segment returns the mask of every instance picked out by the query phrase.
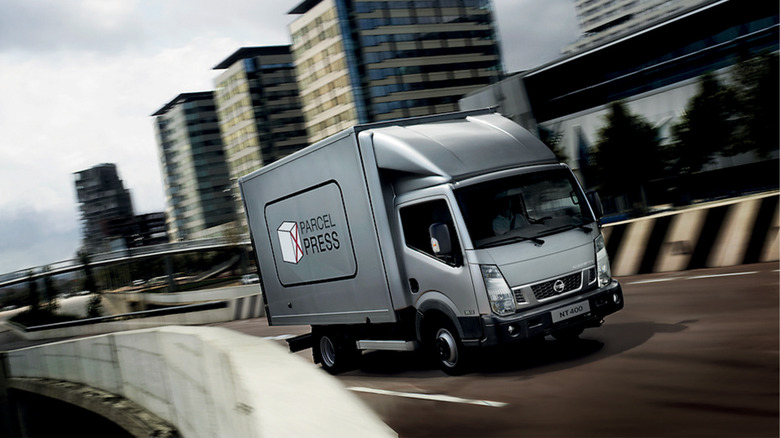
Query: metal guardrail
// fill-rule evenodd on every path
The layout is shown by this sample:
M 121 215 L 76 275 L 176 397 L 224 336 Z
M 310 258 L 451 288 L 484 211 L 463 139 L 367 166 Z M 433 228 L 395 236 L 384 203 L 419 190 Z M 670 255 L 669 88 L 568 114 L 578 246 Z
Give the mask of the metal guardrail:
M 57 323 L 27 327 L 19 326 L 28 332 L 79 326 L 105 322 L 118 321 L 176 314 L 218 309 L 220 309 L 228 307 L 228 301 L 212 301 L 212 302 L 175 306 L 143 311 L 120 314 L 101 317 L 81 319 Z
M 101 266 L 119 262 L 150 257 L 181 253 L 240 246 L 248 246 L 252 243 L 247 237 L 243 237 L 239 242 L 231 241 L 225 238 L 217 238 L 169 243 L 95 254 L 90 255 L 90 266 Z M 37 279 L 47 275 L 57 275 L 82 269 L 83 266 L 78 258 L 60 261 L 45 265 L 50 269 L 44 273 L 43 266 L 33 267 L 4 274 L 0 274 L 0 287 L 7 286 L 23 282 L 30 278 L 30 272 L 32 272 L 32 279 Z

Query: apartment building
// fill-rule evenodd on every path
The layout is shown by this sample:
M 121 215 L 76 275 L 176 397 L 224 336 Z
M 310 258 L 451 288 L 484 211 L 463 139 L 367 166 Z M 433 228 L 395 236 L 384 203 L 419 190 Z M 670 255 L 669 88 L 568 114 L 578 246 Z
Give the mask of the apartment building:
M 375 121 L 456 111 L 459 97 L 500 80 L 503 70 L 491 2 L 487 0 L 420 0 L 400 1 L 378 0 L 304 0 L 289 13 L 299 17 L 289 26 L 293 41 L 292 48 L 308 135 L 312 142 L 326 137 L 355 124 Z
M 182 93 L 152 115 L 155 119 L 154 126 L 166 195 L 167 228 L 170 241 L 179 241 L 223 236 L 225 232 L 235 226 L 236 215 L 230 188 L 230 178 L 218 124 L 213 91 L 193 93 Z
M 242 47 L 213 68 L 224 71 L 215 79 L 215 103 L 228 167 L 231 178 L 238 178 L 308 145 L 290 46 L 268 46 L 264 47 Z

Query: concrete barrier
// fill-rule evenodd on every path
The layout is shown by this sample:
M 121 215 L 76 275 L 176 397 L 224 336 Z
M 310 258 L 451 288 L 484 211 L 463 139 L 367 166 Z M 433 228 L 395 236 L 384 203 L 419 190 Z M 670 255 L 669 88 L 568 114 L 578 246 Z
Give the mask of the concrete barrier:
M 106 294 L 106 298 L 110 297 L 127 302 L 141 302 L 145 305 L 167 306 L 191 304 L 219 300 L 228 300 L 260 294 L 261 290 L 258 284 L 246 285 L 223 287 L 213 289 L 168 293 L 123 292 Z
M 184 437 L 336 436 L 340 437 L 397 436 L 394 432 L 335 379 L 310 363 L 273 342 L 242 334 L 224 328 L 171 326 L 162 328 L 126 332 L 79 339 L 5 352 L 6 387 L 15 388 L 15 381 L 23 382 L 31 378 L 78 383 L 126 398 L 174 426 Z
M 780 260 L 779 246 L 780 214 L 777 192 L 702 205 L 683 210 L 663 213 L 628 221 L 605 225 L 602 229 L 611 259 L 613 275 L 620 276 L 727 266 Z

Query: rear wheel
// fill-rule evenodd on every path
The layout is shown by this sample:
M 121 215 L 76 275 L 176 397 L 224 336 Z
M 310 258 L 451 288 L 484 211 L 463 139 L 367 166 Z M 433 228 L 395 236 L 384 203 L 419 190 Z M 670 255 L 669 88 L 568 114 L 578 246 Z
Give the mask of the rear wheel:
M 322 368 L 331 374 L 337 374 L 347 370 L 355 366 L 359 353 L 353 342 L 345 336 L 340 335 L 336 333 L 325 332 L 318 335 L 313 348 L 313 357 L 315 362 L 321 364 Z

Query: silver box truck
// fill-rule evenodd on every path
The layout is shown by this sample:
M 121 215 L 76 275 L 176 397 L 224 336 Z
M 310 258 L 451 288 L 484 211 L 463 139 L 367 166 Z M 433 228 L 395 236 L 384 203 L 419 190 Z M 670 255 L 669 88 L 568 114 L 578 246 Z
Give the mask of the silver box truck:
M 601 204 L 594 192 L 586 194 L 569 168 L 558 162 L 549 148 L 523 128 L 489 109 L 360 125 L 350 128 L 241 178 L 239 182 L 259 270 L 269 325 L 311 325 L 311 333 L 290 341 L 291 351 L 312 347 L 315 361 L 332 373 L 352 366 L 362 350 L 428 350 L 446 373 L 462 373 L 471 349 L 551 335 L 557 338 L 576 338 L 584 328 L 599 326 L 605 316 L 623 308 L 622 288 L 612 275 L 599 223 Z

